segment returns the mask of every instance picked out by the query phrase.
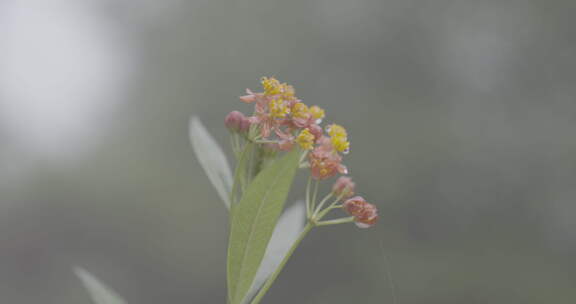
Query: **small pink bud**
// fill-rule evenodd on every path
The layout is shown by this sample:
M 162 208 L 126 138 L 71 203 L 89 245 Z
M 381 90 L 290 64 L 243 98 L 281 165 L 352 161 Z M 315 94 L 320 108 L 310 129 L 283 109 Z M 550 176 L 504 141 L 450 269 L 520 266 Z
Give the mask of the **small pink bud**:
M 337 179 L 337 180 L 334 184 L 332 189 L 333 193 L 337 196 L 341 196 L 345 198 L 351 197 L 354 193 L 355 189 L 355 184 L 350 177 L 342 176 Z
M 366 202 L 363 197 L 359 196 L 356 196 L 347 200 L 343 205 L 343 208 L 350 214 L 354 216 L 355 216 L 361 212 L 366 204 Z
M 240 125 L 240 132 L 248 132 L 250 128 L 251 124 L 252 125 L 251 121 L 248 117 L 244 117 L 241 122 Z
M 378 214 L 377 209 L 374 205 L 367 203 L 362 213 L 356 216 L 355 221 L 356 225 L 360 228 L 368 228 L 374 226 L 377 222 L 379 218 Z
M 225 119 L 225 123 L 226 127 L 232 131 L 237 132 L 241 131 L 243 122 L 246 118 L 241 112 L 237 111 L 232 111 L 227 115 Z
M 360 196 L 356 196 L 347 200 L 343 205 L 343 207 L 350 215 L 354 216 L 355 222 L 358 227 L 363 228 L 367 228 L 371 227 L 376 224 L 379 218 L 377 208 L 373 205 L 367 202 Z

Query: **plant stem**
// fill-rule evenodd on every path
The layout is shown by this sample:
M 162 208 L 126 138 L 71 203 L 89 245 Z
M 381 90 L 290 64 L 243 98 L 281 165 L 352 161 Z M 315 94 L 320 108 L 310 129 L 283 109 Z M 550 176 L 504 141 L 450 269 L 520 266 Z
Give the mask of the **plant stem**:
M 334 209 L 342 207 L 342 205 L 337 205 L 337 204 L 340 199 L 341 198 L 337 198 L 337 199 L 330 204 L 330 205 L 320 212 L 312 216 L 318 221 L 322 219 L 327 213 Z
M 317 226 L 323 226 L 340 224 L 353 222 L 354 221 L 354 217 L 352 216 L 350 217 L 348 217 L 331 220 L 323 221 L 319 221 L 317 224 Z
M 314 187 L 313 194 L 310 206 L 311 208 L 311 212 L 314 211 L 315 206 L 317 201 L 317 196 L 318 192 L 319 182 L 318 180 L 314 180 Z
M 252 142 L 259 144 L 268 144 L 266 143 L 274 144 L 278 143 L 278 141 L 270 140 L 255 140 Z
M 301 156 L 299 162 L 300 165 L 305 159 L 308 153 L 308 151 L 304 151 Z
M 312 179 L 311 175 L 308 179 L 306 190 L 306 205 L 307 219 L 311 217 L 312 212 L 311 207 L 311 200 L 310 191 Z
M 259 291 L 250 304 L 258 304 L 270 288 L 278 276 L 293 253 L 307 234 L 315 226 L 309 222 L 304 228 L 300 234 L 298 238 L 293 244 L 275 271 L 268 279 Z
M 313 212 L 312 217 L 315 217 L 320 211 L 326 202 L 332 197 L 332 193 L 329 193 L 318 205 Z

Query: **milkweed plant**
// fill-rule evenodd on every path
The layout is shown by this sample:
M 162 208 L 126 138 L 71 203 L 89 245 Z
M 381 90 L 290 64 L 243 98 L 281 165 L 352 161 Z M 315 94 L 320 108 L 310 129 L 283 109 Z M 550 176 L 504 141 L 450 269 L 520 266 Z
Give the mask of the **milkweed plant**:
M 314 228 L 326 226 L 353 223 L 360 228 L 371 228 L 378 220 L 378 209 L 361 196 L 357 196 L 355 184 L 348 175 L 348 169 L 343 163 L 344 156 L 350 152 L 350 145 L 347 132 L 343 126 L 333 123 L 322 126 L 325 115 L 325 110 L 315 105 L 309 106 L 296 96 L 294 88 L 271 77 L 262 77 L 261 82 L 263 92 L 246 91 L 246 95 L 239 97 L 242 102 L 254 106 L 250 117 L 238 111 L 232 111 L 223 120 L 230 133 L 230 146 L 235 159 L 235 169 L 232 173 L 225 154 L 197 117 L 192 117 L 190 124 L 190 137 L 192 146 L 200 163 L 224 204 L 229 210 L 229 235 L 227 257 L 227 304 L 256 304 L 260 303 L 304 237 Z M 78 267 L 74 270 L 88 290 L 95 304 L 125 304 L 126 302 L 87 271 Z M 298 170 L 305 170 L 308 176 L 306 186 L 300 195 L 303 199 L 284 209 L 286 200 Z M 324 182 L 333 183 L 329 193 L 319 193 L 319 185 Z

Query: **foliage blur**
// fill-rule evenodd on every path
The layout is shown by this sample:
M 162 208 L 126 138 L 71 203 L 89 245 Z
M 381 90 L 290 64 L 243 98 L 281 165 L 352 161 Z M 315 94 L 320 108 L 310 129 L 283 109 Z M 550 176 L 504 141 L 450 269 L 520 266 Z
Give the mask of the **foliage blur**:
M 314 230 L 292 258 L 264 303 L 507 303 L 568 303 L 576 301 L 576 138 L 576 42 L 574 14 L 576 2 L 565 0 L 494 1 L 342 0 L 139 1 L 90 0 L 0 1 L 0 303 L 91 303 L 71 268 L 77 264 L 99 277 L 131 303 L 223 303 L 225 299 L 226 211 L 188 145 L 188 118 L 198 114 L 214 136 L 226 147 L 229 139 L 222 120 L 229 111 L 250 109 L 236 99 L 247 87 L 258 89 L 258 78 L 269 74 L 294 85 L 300 98 L 327 109 L 327 121 L 337 121 L 348 128 L 353 149 L 346 161 L 360 194 L 380 207 L 381 221 L 373 230 L 360 231 L 353 225 Z M 303 181 L 295 185 L 290 201 L 303 198 Z

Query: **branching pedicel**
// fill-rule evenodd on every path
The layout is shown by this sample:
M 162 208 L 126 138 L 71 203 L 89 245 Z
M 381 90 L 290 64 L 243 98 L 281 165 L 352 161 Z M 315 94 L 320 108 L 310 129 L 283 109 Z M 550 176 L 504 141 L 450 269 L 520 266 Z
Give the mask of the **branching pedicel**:
M 359 196 L 352 197 L 355 191 L 355 184 L 349 177 L 341 176 L 335 182 L 330 193 L 318 201 L 318 184 L 322 181 L 340 174 L 344 175 L 349 172 L 342 162 L 343 155 L 348 153 L 350 149 L 347 132 L 341 125 L 329 124 L 324 130 L 320 125 L 325 116 L 324 110 L 317 106 L 308 106 L 295 96 L 294 88 L 273 78 L 262 77 L 263 92 L 255 93 L 247 88 L 247 95 L 239 97 L 242 102 L 255 105 L 252 116 L 247 116 L 235 110 L 226 116 L 225 123 L 232 135 L 232 147 L 237 160 L 237 165 L 230 197 L 232 207 L 231 220 L 231 232 L 228 256 L 228 300 L 230 304 L 249 303 L 250 293 L 247 288 L 251 286 L 256 270 L 250 264 L 250 260 L 255 254 L 256 258 L 252 264 L 260 264 L 264 256 L 259 239 L 263 238 L 264 247 L 269 243 L 271 231 L 284 204 L 286 194 L 279 194 L 280 199 L 267 201 L 269 197 L 279 191 L 283 184 L 258 179 L 266 170 L 273 171 L 276 162 L 288 163 L 276 176 L 281 176 L 285 173 L 291 175 L 287 184 L 288 190 L 294 176 L 288 169 L 291 165 L 288 159 L 290 154 L 297 154 L 294 171 L 298 168 L 304 168 L 310 171 L 305 196 L 307 224 L 284 258 L 257 293 L 250 303 L 259 303 L 282 269 L 289 257 L 305 235 L 314 227 L 354 222 L 360 228 L 372 227 L 378 220 L 377 208 Z M 349 216 L 333 219 L 324 219 L 330 212 L 342 208 Z M 262 235 L 257 236 L 259 227 L 263 227 Z M 277 212 L 269 204 L 278 204 Z M 272 227 L 265 226 L 263 222 L 272 222 Z M 267 172 L 268 179 L 276 175 Z M 260 204 L 253 203 L 252 200 L 261 200 Z M 246 200 L 246 196 L 251 196 L 251 201 Z M 253 194 L 268 191 L 262 195 Z M 255 246 L 261 249 L 254 252 Z

